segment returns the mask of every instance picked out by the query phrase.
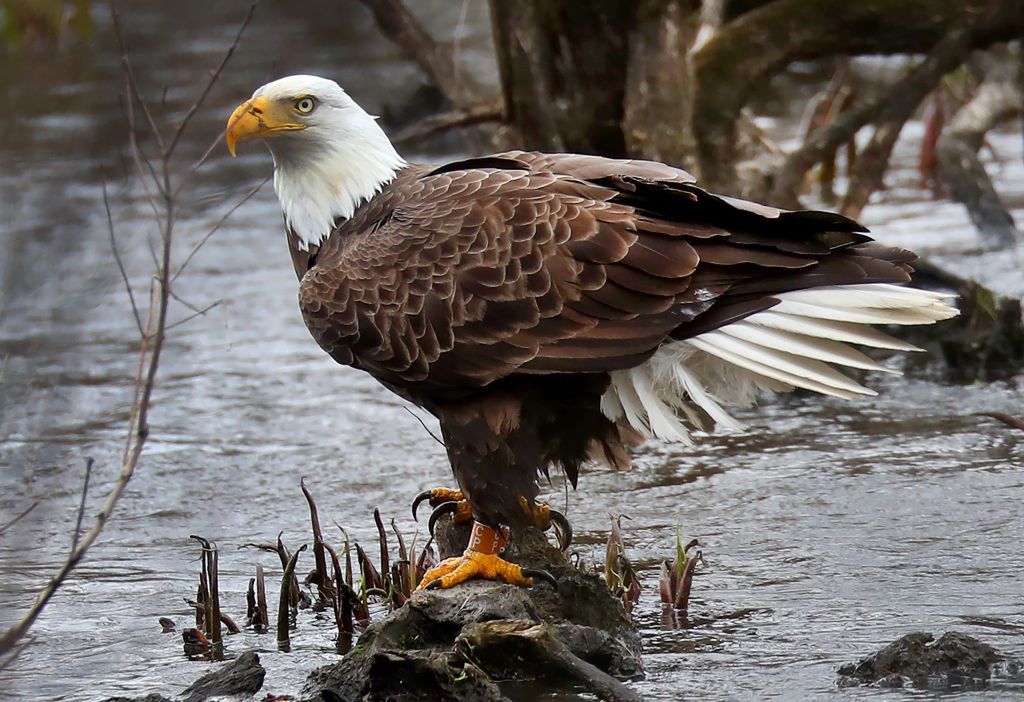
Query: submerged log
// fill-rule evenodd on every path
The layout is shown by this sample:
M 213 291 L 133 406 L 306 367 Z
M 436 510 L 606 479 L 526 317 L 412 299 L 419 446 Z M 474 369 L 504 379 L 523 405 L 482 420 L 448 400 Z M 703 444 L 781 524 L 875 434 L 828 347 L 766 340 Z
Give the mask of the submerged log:
M 234 696 L 252 696 L 262 688 L 266 672 L 260 662 L 259 655 L 252 651 L 247 651 L 234 660 L 221 666 L 198 679 L 181 694 L 186 702 L 201 702 L 215 697 Z
M 930 358 L 941 357 L 945 362 L 949 379 L 955 382 L 972 383 L 977 381 L 988 382 L 1009 379 L 1024 370 L 1024 313 L 1021 300 L 1001 297 L 981 284 L 961 278 L 925 260 L 915 262 L 915 283 L 922 286 L 954 290 L 958 296 L 957 305 L 961 312 L 959 316 L 940 324 L 902 328 L 899 336 L 933 353 L 908 357 L 908 363 L 915 365 L 926 365 Z
M 598 576 L 577 569 L 537 531 L 525 531 L 515 537 L 504 556 L 524 566 L 543 568 L 554 574 L 559 584 L 557 592 L 543 582 L 526 589 L 491 581 L 473 581 L 449 590 L 416 591 L 404 606 L 371 625 L 343 661 L 313 671 L 303 692 L 305 699 L 353 700 L 378 699 L 486 701 L 506 699 L 502 687 L 530 685 L 538 694 L 570 685 L 605 700 L 630 700 L 639 698 L 618 679 L 642 676 L 639 637 L 629 617 Z M 469 532 L 444 521 L 437 530 L 442 557 L 462 551 Z

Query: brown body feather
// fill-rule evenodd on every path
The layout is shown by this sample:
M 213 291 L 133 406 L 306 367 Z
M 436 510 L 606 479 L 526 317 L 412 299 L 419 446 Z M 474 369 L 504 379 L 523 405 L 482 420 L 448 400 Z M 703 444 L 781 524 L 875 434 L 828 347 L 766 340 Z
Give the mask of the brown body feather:
M 303 316 L 315 340 L 338 362 L 365 370 L 395 392 L 433 413 L 439 420 L 455 476 L 482 522 L 517 525 L 524 519 L 519 499 L 534 500 L 538 475 L 553 465 L 564 469 L 575 485 L 581 462 L 596 455 L 620 464 L 631 433 L 601 415 L 600 400 L 612 371 L 634 367 L 648 359 L 663 343 L 707 332 L 775 305 L 773 294 L 817 286 L 909 281 L 911 253 L 872 244 L 859 225 L 838 215 L 818 212 L 785 213 L 718 197 L 696 187 L 690 175 L 662 164 L 584 156 L 513 152 L 436 167 L 409 166 L 316 248 L 301 251 L 290 234 Z

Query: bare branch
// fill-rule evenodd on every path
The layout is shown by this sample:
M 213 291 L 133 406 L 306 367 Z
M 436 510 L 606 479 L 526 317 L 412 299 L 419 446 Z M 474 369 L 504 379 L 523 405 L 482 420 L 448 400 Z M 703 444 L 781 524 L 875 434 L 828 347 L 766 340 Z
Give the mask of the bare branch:
M 8 668 L 20 655 L 28 646 L 31 642 L 30 640 L 26 640 L 20 642 L 12 648 L 7 656 L 0 664 L 0 672 L 2 672 Z
M 149 183 L 150 177 L 155 184 L 158 191 L 162 196 L 160 181 L 152 164 L 139 145 L 134 116 L 134 103 L 130 98 L 125 101 L 125 113 L 128 126 L 130 149 L 139 179 L 155 219 L 160 220 L 160 211 L 154 195 L 150 190 Z M 126 93 L 130 93 L 130 81 L 126 76 Z
M 447 112 L 432 115 L 396 135 L 393 142 L 400 143 L 419 140 L 453 128 L 464 127 L 484 123 L 502 121 L 504 117 L 502 101 L 476 104 L 463 109 L 457 109 Z
M 85 473 L 83 485 L 81 492 L 81 499 L 77 515 L 76 522 L 71 549 L 72 553 L 76 550 L 81 536 L 81 532 L 84 513 L 87 501 L 90 479 L 94 460 L 90 457 L 86 457 Z
M 267 176 L 252 188 L 221 217 L 208 231 L 201 240 L 194 245 L 185 259 L 170 279 L 173 283 L 190 263 L 193 258 L 198 252 L 221 227 L 233 213 L 250 199 L 257 194 L 262 187 L 270 180 L 272 176 Z
M 196 310 L 191 314 L 183 318 L 167 325 L 167 331 L 177 328 L 198 317 L 203 316 L 208 312 L 225 301 L 222 299 L 214 302 L 202 308 Z
M 371 11 L 378 26 L 384 35 L 404 52 L 408 58 L 417 63 L 432 81 L 455 106 L 465 105 L 468 98 L 476 91 L 474 86 L 468 84 L 464 76 L 459 75 L 453 53 L 447 48 L 437 43 L 401 0 L 361 0 L 362 4 Z
M 882 186 L 891 153 L 904 125 L 924 99 L 934 91 L 944 75 L 967 59 L 970 49 L 970 30 L 958 29 L 947 35 L 930 53 L 914 76 L 903 79 L 895 86 L 888 102 L 879 114 L 873 134 L 869 142 L 858 156 L 851 172 L 849 186 L 841 208 L 842 215 L 857 218 L 872 194 Z
M 143 325 L 131 285 L 118 248 L 116 238 L 109 202 L 106 181 L 104 180 L 102 184 L 102 188 L 103 202 L 107 220 L 110 242 L 113 255 L 124 285 L 128 295 L 134 319 L 140 335 L 143 334 Z
M 845 0 L 772 0 L 727 24 L 694 55 L 696 86 L 693 108 L 702 183 L 711 189 L 727 187 L 733 182 L 738 155 L 736 117 L 758 86 L 767 85 L 773 76 L 795 61 L 839 55 L 920 53 L 935 45 L 951 27 L 971 27 L 971 43 L 975 49 L 1019 37 L 1024 26 L 1024 17 L 1019 2 L 983 0 L 920 0 L 913 2 L 849 2 Z
M 928 56 L 877 98 L 860 104 L 839 115 L 829 126 L 815 132 L 802 146 L 787 157 L 776 176 L 771 201 L 782 206 L 796 206 L 800 186 L 807 171 L 843 144 L 848 142 L 866 124 L 875 121 L 902 125 L 920 102 L 946 74 L 961 64 L 971 47 L 971 30 L 962 28 L 952 31 L 936 45 Z
M 137 103 L 145 116 L 151 132 L 158 144 L 161 151 L 164 151 L 164 142 L 160 131 L 149 109 L 148 105 L 139 92 L 138 83 L 135 76 L 122 26 L 117 0 L 110 0 L 110 10 L 115 36 L 117 40 L 120 52 L 122 65 L 125 72 L 129 90 L 128 101 Z
M 200 169 L 207 161 L 216 149 L 224 140 L 224 134 L 221 130 L 217 135 L 201 156 L 191 167 L 189 172 L 183 176 L 174 192 L 176 198 L 184 188 L 189 184 L 192 175 Z
M 128 429 L 119 475 L 90 526 L 83 534 L 82 527 L 92 461 L 88 462 L 71 552 L 56 572 L 46 583 L 34 602 L 18 621 L 0 636 L 0 656 L 7 656 L 5 665 L 26 646 L 22 640 L 53 596 L 95 543 L 112 514 L 127 485 L 134 475 L 149 434 L 148 418 L 160 360 L 168 327 L 167 315 L 171 296 L 171 276 L 170 267 L 176 206 L 175 191 L 171 186 L 171 155 L 174 148 L 166 148 L 149 106 L 141 95 L 128 53 L 116 1 L 112 0 L 110 8 L 125 73 L 129 138 L 139 179 L 145 184 L 152 178 L 162 198 L 160 204 L 146 186 L 146 194 L 160 227 L 161 245 L 150 289 L 150 304 L 144 325 L 138 316 L 142 334 Z M 136 103 L 145 117 L 153 137 L 160 146 L 159 173 L 138 146 L 134 122 L 134 107 Z M 201 95 L 199 103 L 204 100 L 223 67 L 223 62 Z M 180 123 L 175 132 L 175 145 L 184 129 Z M 104 199 L 109 219 L 109 206 L 104 188 Z M 243 28 L 252 15 L 250 10 Z
M 983 412 L 979 413 L 975 413 L 975 416 L 992 418 L 997 420 L 1012 428 L 1018 429 L 1024 431 L 1024 420 L 1017 418 L 1005 413 L 999 412 Z
M 167 148 L 163 150 L 163 158 L 170 159 L 189 123 L 199 108 L 203 104 L 239 45 L 242 36 L 251 21 L 259 2 L 258 0 L 251 5 L 232 42 L 226 51 L 220 63 L 212 73 L 199 97 L 189 108 L 178 125 Z
M 41 499 L 37 499 L 24 510 L 10 521 L 0 527 L 0 536 L 14 525 L 20 521 L 35 509 L 42 501 Z
M 983 243 L 987 248 L 996 249 L 1012 246 L 1020 236 L 1012 215 L 1000 197 L 977 153 L 990 129 L 1024 111 L 1024 73 L 1020 59 L 1011 55 L 1005 48 L 1002 52 L 993 51 L 983 80 L 975 93 L 957 113 L 949 127 L 940 137 L 936 146 L 937 176 L 951 198 L 963 204 Z

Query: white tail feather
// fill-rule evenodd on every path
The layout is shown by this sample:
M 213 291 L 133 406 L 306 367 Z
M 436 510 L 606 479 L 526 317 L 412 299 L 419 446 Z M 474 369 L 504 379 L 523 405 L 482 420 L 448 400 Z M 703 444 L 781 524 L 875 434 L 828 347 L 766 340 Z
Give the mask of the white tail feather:
M 776 295 L 780 302 L 770 309 L 693 338 L 664 344 L 647 362 L 635 368 L 611 373 L 611 384 L 602 399 L 602 411 L 613 420 L 624 418 L 633 428 L 647 436 L 691 444 L 690 430 L 707 427 L 708 420 L 721 429 L 740 430 L 744 426 L 726 412 L 725 406 L 748 407 L 762 396 L 798 387 L 846 399 L 875 394 L 828 364 L 897 374 L 847 344 L 904 351 L 921 350 L 866 325 L 871 324 L 928 324 L 958 315 L 957 310 L 944 302 L 950 295 L 885 284 L 822 287 Z
M 798 387 L 846 399 L 852 399 L 859 395 L 874 395 L 875 393 L 853 381 L 820 361 L 805 359 L 781 352 L 775 352 L 756 345 L 735 340 L 719 332 L 710 332 L 686 341 L 705 352 L 764 376 Z
M 728 335 L 762 346 L 809 358 L 850 367 L 899 374 L 898 371 L 885 367 L 864 354 L 841 342 L 780 331 L 760 326 L 744 320 L 724 327 L 720 331 Z
M 852 323 L 818 319 L 777 313 L 774 309 L 759 313 L 743 320 L 747 323 L 776 329 L 801 335 L 876 348 L 912 352 L 923 351 L 917 347 L 868 326 Z

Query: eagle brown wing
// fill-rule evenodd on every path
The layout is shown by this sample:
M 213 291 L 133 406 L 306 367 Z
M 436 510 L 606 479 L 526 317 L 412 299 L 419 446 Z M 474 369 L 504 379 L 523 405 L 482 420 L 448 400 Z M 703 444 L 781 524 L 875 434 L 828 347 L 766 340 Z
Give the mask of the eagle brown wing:
M 838 215 L 810 212 L 786 213 L 716 197 L 692 185 L 689 175 L 661 164 L 590 157 L 512 152 L 401 175 L 362 217 L 334 234 L 300 284 L 300 304 L 307 324 L 319 344 L 337 360 L 366 370 L 391 386 L 437 393 L 482 386 L 515 373 L 601 372 L 631 367 L 648 358 L 669 336 L 683 338 L 774 305 L 771 293 L 819 285 L 906 281 L 905 252 L 866 251 L 855 245 L 867 239 L 857 224 Z

